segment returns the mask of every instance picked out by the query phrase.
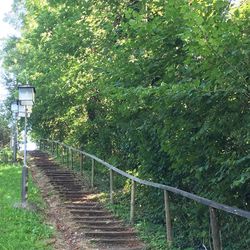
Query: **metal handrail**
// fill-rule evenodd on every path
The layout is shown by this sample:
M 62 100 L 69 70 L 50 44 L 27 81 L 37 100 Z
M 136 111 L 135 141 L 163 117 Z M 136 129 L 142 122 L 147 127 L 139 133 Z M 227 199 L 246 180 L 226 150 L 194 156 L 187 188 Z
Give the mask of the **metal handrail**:
M 183 190 L 173 187 L 166 185 L 153 182 L 141 179 L 125 172 L 104 161 L 93 155 L 81 150 L 76 149 L 61 142 L 47 139 L 41 139 L 41 141 L 46 141 L 50 143 L 54 143 L 62 146 L 66 148 L 72 152 L 76 152 L 92 159 L 92 168 L 94 161 L 98 162 L 106 167 L 111 171 L 113 171 L 131 180 L 132 180 L 132 188 L 131 193 L 133 193 L 134 186 L 134 182 L 144 185 L 153 187 L 164 190 L 165 208 L 166 212 L 168 211 L 168 215 L 166 213 L 166 217 L 169 217 L 169 204 L 166 204 L 168 200 L 168 192 L 174 193 L 193 200 L 210 208 L 210 216 L 212 232 L 213 230 L 217 231 L 217 235 L 218 239 L 214 239 L 213 236 L 214 248 L 216 250 L 221 248 L 219 241 L 220 241 L 219 237 L 219 232 L 217 220 L 215 215 L 216 209 L 220 210 L 245 218 L 250 219 L 250 211 L 243 210 L 235 207 L 233 207 L 204 198 L 195 194 L 187 192 Z M 172 230 L 170 224 L 166 225 L 168 230 Z M 131 212 L 131 217 L 133 217 L 134 210 L 135 209 L 131 207 L 132 213 Z M 168 235 L 168 240 L 172 242 L 172 236 Z M 131 206 L 134 202 L 131 200 Z M 169 221 L 169 218 L 166 218 L 166 221 Z M 94 172 L 93 168 L 91 172 Z M 132 199 L 132 194 L 130 198 Z M 133 221 L 133 218 L 130 219 Z M 113 188 L 110 189 L 113 190 Z M 111 196 L 112 199 L 112 193 Z M 216 232 L 213 233 L 216 234 Z

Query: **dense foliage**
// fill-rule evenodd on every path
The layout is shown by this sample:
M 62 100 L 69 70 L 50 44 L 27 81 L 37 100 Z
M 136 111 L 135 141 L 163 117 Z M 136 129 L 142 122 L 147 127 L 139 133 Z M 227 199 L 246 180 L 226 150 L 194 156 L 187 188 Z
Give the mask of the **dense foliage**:
M 91 152 L 125 170 L 131 171 L 141 177 L 181 188 L 214 200 L 245 209 L 250 209 L 249 126 L 250 122 L 249 87 L 250 49 L 249 44 L 250 18 L 250 6 L 246 3 L 235 9 L 228 1 L 196 0 L 192 1 L 170 0 L 115 0 L 109 1 L 25 0 L 16 0 L 14 8 L 18 17 L 22 22 L 22 38 L 12 38 L 6 42 L 4 63 L 7 72 L 18 82 L 29 82 L 36 86 L 37 94 L 36 103 L 31 119 L 32 126 L 35 136 L 55 139 L 67 142 Z M 208 236 L 207 223 L 198 219 L 200 209 L 194 209 L 186 216 L 195 217 L 192 228 L 196 228 L 195 236 L 189 236 L 190 226 L 183 227 L 186 243 L 180 243 L 181 248 L 195 244 Z M 249 244 L 245 239 L 239 240 L 235 236 L 227 239 L 227 249 L 246 249 Z M 160 210 L 162 205 L 162 196 L 150 197 L 149 207 Z M 190 209 L 180 202 L 174 213 L 177 221 Z M 151 209 L 150 219 L 159 222 L 163 220 L 161 213 L 157 214 Z M 247 225 L 240 223 L 236 231 L 242 226 L 247 233 Z M 189 241 L 193 237 L 197 240 Z
M 6 146 L 10 143 L 10 130 L 8 126 L 8 122 L 2 114 L 0 114 L 0 149 L 5 147 Z

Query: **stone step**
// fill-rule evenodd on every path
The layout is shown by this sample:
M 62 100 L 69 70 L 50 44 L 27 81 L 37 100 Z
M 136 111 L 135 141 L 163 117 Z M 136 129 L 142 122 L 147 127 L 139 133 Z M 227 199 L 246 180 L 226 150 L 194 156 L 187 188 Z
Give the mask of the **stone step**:
M 50 183 L 51 182 L 58 184 L 58 183 L 67 184 L 71 183 L 76 184 L 74 183 L 78 184 L 80 182 L 74 179 L 62 180 L 63 179 L 58 180 L 60 179 L 50 179 Z
M 66 206 L 67 209 L 74 210 L 82 210 L 80 209 L 85 210 L 89 210 L 87 209 L 95 210 L 99 210 L 103 208 L 99 205 L 91 205 L 85 204 L 87 205 L 75 206 L 70 205 Z
M 60 171 L 57 169 L 49 171 L 48 172 L 47 174 L 53 176 L 70 176 L 74 177 L 75 175 L 73 173 L 66 171 Z
M 75 178 L 73 176 L 69 175 L 63 175 L 65 176 L 57 175 L 50 175 L 49 178 L 55 180 L 75 180 Z
M 80 191 L 70 190 L 63 190 L 58 193 L 65 195 L 63 196 L 74 196 L 81 195 L 79 196 L 87 195 L 91 195 L 92 193 L 87 191 L 79 190 Z
M 81 197 L 83 198 L 68 198 L 67 197 L 68 201 L 73 202 L 82 202 L 92 200 L 90 201 L 95 201 L 98 199 L 95 197 L 91 198 L 85 197 Z
M 79 185 L 77 185 L 73 183 L 69 184 L 63 183 L 57 183 L 55 186 L 55 183 L 50 183 L 55 187 L 60 188 L 59 192 L 60 191 L 64 190 L 71 191 L 77 191 L 75 190 L 81 191 L 82 189 L 83 188 Z
M 106 211 L 102 210 L 70 210 L 71 213 L 75 215 L 87 215 L 92 216 L 94 215 L 99 216 L 110 215 L 110 213 Z
M 111 239 L 113 240 L 118 238 L 119 239 L 129 240 L 130 239 L 134 237 L 135 239 L 135 233 L 130 231 L 123 231 L 119 232 L 115 231 L 107 231 L 109 232 L 101 231 L 92 231 L 88 232 L 85 232 L 85 236 L 90 237 L 95 237 L 100 238 Z
M 112 220 L 115 218 L 111 215 L 99 216 L 89 216 L 83 215 L 85 216 L 73 216 L 71 217 L 75 220 L 90 221 L 101 221 Z
M 115 226 L 120 225 L 124 222 L 120 220 L 110 220 L 112 219 L 108 220 L 109 219 L 97 220 L 99 219 L 93 220 L 80 219 L 76 221 L 78 222 L 76 223 L 80 224 L 92 226 Z
M 116 245 L 126 245 L 128 250 L 129 248 L 129 244 L 133 245 L 133 242 L 135 245 L 138 241 L 138 239 L 134 237 L 132 238 L 133 237 L 130 237 L 126 238 L 101 238 L 97 239 L 99 238 L 94 239 L 96 238 L 91 238 L 90 241 L 94 243 L 102 243 Z
M 120 226 L 122 225 L 118 225 L 114 224 L 116 225 L 84 225 L 77 227 L 80 229 L 87 230 L 91 230 L 108 231 L 120 231 L 118 232 L 126 231 L 127 229 L 127 228 Z
M 130 248 L 130 246 L 124 247 L 120 247 L 118 246 L 114 248 L 110 248 L 110 247 L 105 248 L 105 246 L 103 246 L 99 249 L 104 250 L 146 250 L 145 246 L 133 246 L 135 247 L 131 246 Z

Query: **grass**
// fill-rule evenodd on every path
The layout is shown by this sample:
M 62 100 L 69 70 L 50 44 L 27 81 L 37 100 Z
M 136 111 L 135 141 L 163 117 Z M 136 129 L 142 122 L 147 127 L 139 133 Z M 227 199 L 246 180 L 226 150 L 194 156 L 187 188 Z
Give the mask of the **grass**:
M 45 224 L 43 216 L 40 212 L 33 212 L 13 207 L 15 203 L 20 202 L 21 194 L 21 168 L 19 165 L 7 164 L 0 164 L 0 240 L 0 249 L 5 250 L 17 250 L 15 249 L 26 250 L 53 249 L 45 243 L 48 241 L 53 234 L 53 230 L 51 226 Z M 28 197 L 29 202 L 35 204 L 42 210 L 44 206 L 42 199 L 38 190 L 29 177 L 29 199 Z

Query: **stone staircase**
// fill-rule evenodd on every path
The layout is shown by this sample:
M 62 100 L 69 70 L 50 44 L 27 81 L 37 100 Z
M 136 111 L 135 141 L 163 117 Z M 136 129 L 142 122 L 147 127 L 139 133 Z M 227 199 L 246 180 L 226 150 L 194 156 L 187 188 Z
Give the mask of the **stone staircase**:
M 32 156 L 34 164 L 48 177 L 51 184 L 53 185 L 54 189 L 59 195 L 66 209 L 70 211 L 72 219 L 77 225 L 78 231 L 83 233 L 83 236 L 90 242 L 97 246 L 97 249 L 130 250 L 140 250 L 145 249 L 144 245 L 138 238 L 134 229 L 124 224 L 122 220 L 118 219 L 103 207 L 98 200 L 95 192 L 89 189 L 80 178 L 76 176 L 74 172 L 59 165 L 49 158 L 48 154 L 37 151 L 33 151 L 29 153 Z

